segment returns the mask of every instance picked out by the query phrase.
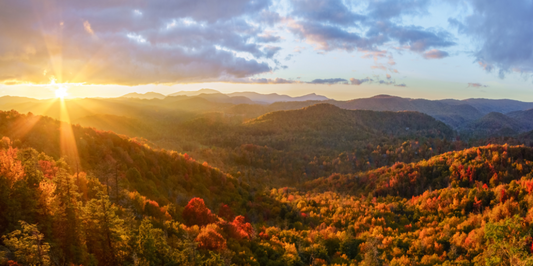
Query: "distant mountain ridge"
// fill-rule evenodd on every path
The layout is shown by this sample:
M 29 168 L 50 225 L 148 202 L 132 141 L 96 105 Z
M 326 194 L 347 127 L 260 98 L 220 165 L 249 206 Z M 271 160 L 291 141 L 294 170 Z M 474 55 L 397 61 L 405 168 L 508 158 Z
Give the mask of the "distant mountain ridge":
M 515 100 L 503 99 L 495 99 L 471 98 L 473 99 L 458 100 L 448 99 L 440 101 L 447 103 L 455 105 L 460 104 L 467 104 L 475 108 L 482 113 L 487 114 L 491 112 L 497 112 L 505 114 L 510 112 L 531 109 L 533 108 L 533 102 L 523 102 Z
M 237 92 L 228 94 L 230 96 L 241 96 L 246 97 L 250 99 L 255 102 L 269 104 L 276 102 L 299 101 L 324 101 L 329 100 L 329 98 L 313 93 L 301 96 L 296 97 L 292 97 L 287 95 L 281 95 L 276 93 L 266 94 L 261 94 L 254 92 Z
M 240 119 L 252 119 L 267 113 L 277 111 L 299 109 L 321 103 L 327 103 L 343 109 L 354 110 L 389 111 L 412 111 L 427 114 L 461 132 L 470 132 L 478 130 L 482 132 L 499 135 L 514 135 L 533 130 L 533 103 L 510 100 L 473 99 L 457 100 L 452 99 L 434 100 L 406 98 L 388 95 L 377 95 L 372 97 L 341 101 L 330 99 L 324 96 L 313 94 L 295 97 L 273 93 L 269 94 L 262 94 L 255 92 L 239 92 L 224 94 L 212 89 L 203 88 L 197 91 L 181 91 L 166 96 L 162 94 L 153 92 L 144 93 L 130 93 L 118 98 L 100 98 L 66 99 L 66 106 L 69 110 L 70 119 L 75 121 L 84 117 L 95 116 L 89 119 L 80 121 L 89 121 L 95 125 L 103 125 L 107 123 L 96 123 L 95 118 L 110 118 L 101 115 L 109 115 L 129 117 L 135 117 L 140 115 L 146 117 L 156 117 L 161 114 L 185 120 L 196 114 L 207 112 L 220 112 L 230 117 L 240 117 Z M 0 98 L 0 110 L 14 110 L 45 115 L 60 119 L 60 105 L 57 99 L 40 100 L 21 97 L 4 96 Z
M 170 94 L 167 96 L 189 96 L 189 97 L 193 96 L 197 96 L 203 94 L 218 94 L 222 93 L 216 90 L 205 88 L 203 88 L 197 91 L 181 91 Z
M 129 98 L 148 99 L 164 99 L 166 96 L 162 94 L 154 92 L 147 92 L 143 94 L 142 93 L 132 92 L 134 93 L 129 93 L 125 95 L 124 95 L 120 97 Z
M 120 97 L 147 99 L 163 99 L 166 97 L 185 96 L 190 97 L 201 97 L 210 100 L 229 103 L 240 104 L 244 103 L 248 104 L 252 104 L 256 103 L 261 104 L 271 104 L 275 102 L 304 101 L 325 101 L 330 99 L 324 96 L 313 93 L 301 96 L 294 97 L 286 95 L 281 95 L 276 93 L 266 94 L 262 94 L 255 92 L 237 92 L 225 94 L 213 89 L 203 88 L 196 91 L 181 91 L 170 94 L 166 96 L 162 94 L 153 92 L 148 92 L 144 94 L 136 93 L 130 93 Z

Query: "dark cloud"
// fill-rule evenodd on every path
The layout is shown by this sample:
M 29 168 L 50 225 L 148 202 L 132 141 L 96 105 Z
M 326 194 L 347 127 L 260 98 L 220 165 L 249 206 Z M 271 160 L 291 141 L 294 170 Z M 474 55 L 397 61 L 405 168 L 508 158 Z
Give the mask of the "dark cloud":
M 329 79 L 315 79 L 310 82 L 307 83 L 312 84 L 330 84 L 328 85 L 337 84 L 348 84 L 348 80 L 340 78 L 331 78 Z
M 326 51 L 337 49 L 352 51 L 357 48 L 367 50 L 374 50 L 377 44 L 381 44 L 386 40 L 381 36 L 377 36 L 370 38 L 361 37 L 359 34 L 345 30 L 343 27 L 332 25 L 319 23 L 312 21 L 292 21 L 288 26 L 292 33 L 302 39 L 305 39 L 317 45 L 319 49 Z
M 453 40 L 453 36 L 443 29 L 425 28 L 417 26 L 399 24 L 398 19 L 404 15 L 413 15 L 426 14 L 429 0 L 409 0 L 405 1 L 395 0 L 384 0 L 368 1 L 368 5 L 358 8 L 359 14 L 355 12 L 341 0 L 325 1 L 292 0 L 293 7 L 292 18 L 288 23 L 293 34 L 312 43 L 316 44 L 317 48 L 326 51 L 337 49 L 349 51 L 357 50 L 371 52 L 378 51 L 381 46 L 387 42 L 394 41 L 399 43 L 403 49 L 408 49 L 417 53 L 423 53 L 430 49 L 450 47 L 456 44 Z M 394 60 L 389 61 L 394 64 Z
M 258 21 L 259 22 L 267 24 L 271 26 L 276 24 L 282 20 L 281 16 L 278 13 L 269 11 L 268 10 L 264 10 L 259 14 Z
M 89 84 L 112 84 L 133 85 L 155 83 L 178 83 L 212 81 L 228 78 L 243 78 L 271 71 L 272 58 L 280 48 L 260 44 L 280 40 L 273 34 L 265 33 L 265 28 L 255 21 L 268 19 L 272 24 L 279 20 L 269 9 L 270 1 L 258 1 L 236 0 L 224 1 L 212 0 L 190 1 L 181 0 L 175 1 L 156 0 L 146 1 L 54 1 L 7 0 L 0 3 L 0 83 L 19 83 L 23 82 L 48 83 L 52 75 L 60 82 L 85 82 Z M 252 55 L 245 58 L 236 55 L 240 53 L 246 53 Z
M 450 24 L 457 27 L 458 31 L 470 37 L 481 45 L 474 52 L 476 59 L 485 70 L 489 72 L 497 68 L 502 79 L 505 74 L 512 71 L 529 74 L 533 73 L 533 2 L 526 0 L 507 1 L 503 0 L 494 0 L 490 1 L 478 0 L 468 0 L 467 2 L 471 5 L 473 12 L 463 19 L 449 19 Z
M 270 58 L 271 58 L 278 52 L 283 48 L 280 47 L 267 45 L 264 49 L 265 57 Z
M 379 77 L 381 76 L 374 76 L 374 79 L 369 78 L 369 77 L 362 79 L 360 79 L 350 78 L 350 84 L 355 85 L 360 85 L 364 83 L 368 83 L 370 84 L 375 83 L 381 85 L 388 85 L 401 86 L 405 86 L 405 84 L 396 84 L 396 82 L 395 80 L 391 80 L 391 77 L 388 73 L 386 76 L 386 80 L 383 80 Z
M 292 6 L 293 10 L 292 15 L 296 17 L 311 21 L 317 21 L 340 25 L 352 25 L 359 21 L 365 20 L 365 16 L 353 12 L 340 0 L 292 0 Z
M 449 56 L 449 54 L 447 52 L 435 49 L 431 50 L 430 50 L 422 54 L 425 59 L 441 59 Z
M 378 30 L 378 32 L 387 32 L 391 38 L 397 40 L 402 45 L 407 45 L 410 50 L 416 52 L 423 52 L 431 48 L 448 47 L 455 45 L 455 42 L 451 41 L 452 35 L 445 31 L 432 29 L 426 29 L 416 26 L 398 26 L 391 23 L 378 23 L 377 27 L 373 30 Z

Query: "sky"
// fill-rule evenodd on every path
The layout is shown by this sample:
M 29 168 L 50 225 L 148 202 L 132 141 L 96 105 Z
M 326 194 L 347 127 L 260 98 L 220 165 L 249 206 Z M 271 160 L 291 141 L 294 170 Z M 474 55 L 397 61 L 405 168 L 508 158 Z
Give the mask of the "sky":
M 367 0 L 353 1 L 331 0 L 197 0 L 193 1 L 177 0 L 94 0 L 90 1 L 68 0 L 2 0 L 0 4 L 0 95 L 53 98 L 57 89 L 66 90 L 69 97 L 117 97 L 127 93 L 153 91 L 166 94 L 184 90 L 215 89 L 225 93 L 240 91 L 286 94 L 296 96 L 314 93 L 341 100 L 387 94 L 411 98 L 444 99 L 486 98 L 495 99 L 507 98 L 533 102 L 533 0 L 440 0 Z

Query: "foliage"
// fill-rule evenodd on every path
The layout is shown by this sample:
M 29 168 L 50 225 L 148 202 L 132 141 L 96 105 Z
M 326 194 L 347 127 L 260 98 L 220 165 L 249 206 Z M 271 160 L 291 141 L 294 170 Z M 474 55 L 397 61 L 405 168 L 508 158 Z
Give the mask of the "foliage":
M 20 220 L 21 230 L 16 230 L 2 237 L 4 243 L 9 249 L 13 251 L 16 261 L 26 265 L 50 265 L 50 259 L 49 255 L 50 245 L 46 242 L 44 242 L 44 235 L 40 233 L 36 225 L 32 225 Z

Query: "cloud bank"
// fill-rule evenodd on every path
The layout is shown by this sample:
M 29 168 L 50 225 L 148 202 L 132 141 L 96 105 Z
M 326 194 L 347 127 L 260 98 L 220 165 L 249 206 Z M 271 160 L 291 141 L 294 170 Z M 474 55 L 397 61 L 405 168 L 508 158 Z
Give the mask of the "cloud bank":
M 150 84 L 168 84 L 225 81 L 248 82 L 268 84 L 288 84 L 290 80 L 261 78 L 262 74 L 275 72 L 287 68 L 279 60 L 289 61 L 306 48 L 300 43 L 287 44 L 287 35 L 312 45 L 317 52 L 326 53 L 333 51 L 362 52 L 364 58 L 374 58 L 375 64 L 370 68 L 399 73 L 393 54 L 413 53 L 426 60 L 435 60 L 456 56 L 460 44 L 458 36 L 467 37 L 475 48 L 467 54 L 487 72 L 497 72 L 501 78 L 514 71 L 530 77 L 533 72 L 533 3 L 529 0 L 506 1 L 502 0 L 487 1 L 483 0 L 447 1 L 452 6 L 468 5 L 466 13 L 449 19 L 448 28 L 413 25 L 408 18 L 427 16 L 430 8 L 438 2 L 429 0 L 366 0 L 354 2 L 339 0 L 290 0 L 283 2 L 276 0 L 196 0 L 83 1 L 51 0 L 36 1 L 26 0 L 0 0 L 0 84 L 33 83 L 46 84 L 54 77 L 58 82 L 131 85 Z M 313 79 L 308 84 L 362 84 L 372 79 L 333 79 Z

